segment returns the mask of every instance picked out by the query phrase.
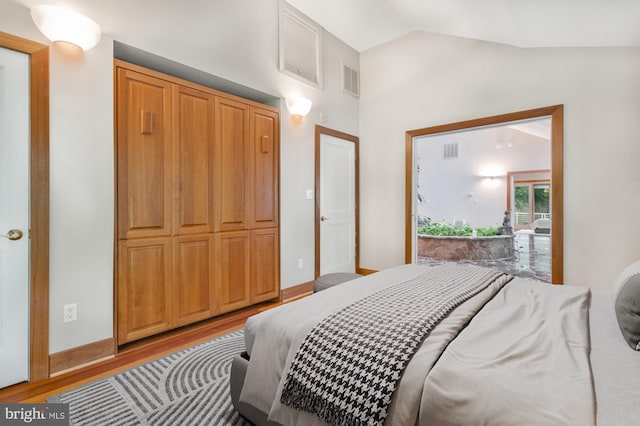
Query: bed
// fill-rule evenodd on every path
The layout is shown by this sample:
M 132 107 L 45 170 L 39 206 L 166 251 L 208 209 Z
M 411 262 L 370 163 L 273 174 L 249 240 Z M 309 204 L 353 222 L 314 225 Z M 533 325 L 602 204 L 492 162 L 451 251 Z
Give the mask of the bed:
M 614 312 L 614 302 L 608 292 L 591 292 L 584 287 L 553 286 L 517 277 L 506 277 L 501 274 L 452 308 L 447 308 L 443 318 L 430 328 L 411 355 L 394 387 L 392 397 L 384 407 L 382 420 L 363 419 L 362 424 L 412 425 L 521 424 L 631 425 L 640 423 L 640 353 L 633 350 L 623 336 Z M 336 314 L 393 289 L 434 273 L 429 266 L 405 265 L 354 280 L 291 303 L 263 312 L 248 319 L 245 331 L 246 352 L 233 358 L 231 375 L 231 395 L 234 406 L 245 418 L 257 425 L 316 425 L 335 424 L 359 424 L 349 417 L 334 417 L 322 407 L 314 414 L 294 401 L 299 388 L 291 387 L 297 373 L 303 382 L 307 376 L 314 376 L 319 366 L 300 367 L 311 335 L 332 319 L 339 324 L 345 320 Z M 467 266 L 445 264 L 437 267 L 467 268 Z M 319 400 L 311 399 L 311 412 Z M 357 328 L 348 333 L 360 335 Z M 404 339 L 407 333 L 395 331 Z M 635 276 L 640 277 L 640 264 Z M 333 366 L 336 360 L 326 361 Z

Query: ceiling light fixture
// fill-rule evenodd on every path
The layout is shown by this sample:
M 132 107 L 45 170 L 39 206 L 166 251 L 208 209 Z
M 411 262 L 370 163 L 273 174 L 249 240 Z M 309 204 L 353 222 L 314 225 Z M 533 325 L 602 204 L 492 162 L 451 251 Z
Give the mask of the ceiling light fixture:
M 293 97 L 286 98 L 286 105 L 288 110 L 292 116 L 293 122 L 299 123 L 302 119 L 302 117 L 306 116 L 309 112 L 312 105 L 312 101 L 304 97 L 300 96 Z
M 60 41 L 71 43 L 78 46 L 84 50 L 88 50 L 97 45 L 101 37 L 101 29 L 94 21 L 87 17 L 71 10 L 56 6 L 48 5 L 39 5 L 31 8 L 31 15 L 34 22 L 37 27 L 47 38 L 53 42 Z

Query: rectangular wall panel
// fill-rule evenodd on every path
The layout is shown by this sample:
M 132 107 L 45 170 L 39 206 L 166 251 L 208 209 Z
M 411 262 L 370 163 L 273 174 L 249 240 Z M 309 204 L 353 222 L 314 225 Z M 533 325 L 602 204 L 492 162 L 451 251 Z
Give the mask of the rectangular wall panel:
M 171 299 L 172 266 L 171 246 L 169 238 L 152 238 L 121 242 L 119 246 L 118 303 L 119 308 L 118 323 L 118 343 L 121 344 L 167 330 L 171 327 Z
M 118 148 L 117 152 L 118 170 L 118 221 L 120 238 L 127 238 L 169 235 L 171 231 L 171 178 L 172 170 L 171 141 L 172 135 L 171 86 L 168 82 L 150 77 L 128 70 L 118 69 Z
M 251 145 L 253 161 L 253 180 L 250 191 L 253 201 L 251 205 L 252 209 L 251 220 L 251 228 L 270 228 L 278 226 L 279 204 L 279 139 L 277 119 L 278 115 L 271 111 L 254 108 L 252 112 L 252 120 Z
M 222 98 L 216 98 L 216 125 L 217 129 L 216 146 L 216 168 L 215 172 L 216 180 L 215 184 L 216 190 L 216 231 L 247 229 L 248 225 L 248 214 L 250 209 L 248 193 L 252 172 L 250 165 L 250 157 L 247 140 L 249 135 L 249 114 L 247 105 L 234 101 Z
M 225 232 L 216 234 L 216 267 L 217 297 L 221 312 L 226 312 L 248 306 L 250 302 L 250 240 L 248 231 L 235 231 L 233 232 Z
M 178 237 L 174 239 L 174 268 L 173 292 L 175 319 L 176 325 L 183 325 L 208 318 L 214 315 L 217 310 L 215 305 L 214 290 L 214 240 L 212 235 L 199 235 L 198 236 Z
M 273 299 L 279 296 L 280 291 L 279 250 L 278 228 L 271 229 L 263 229 L 251 231 L 251 302 L 256 303 Z
M 174 212 L 174 228 L 177 234 L 213 232 L 213 170 L 214 136 L 214 96 L 209 94 L 192 89 L 179 86 L 175 86 L 175 105 L 174 110 L 176 119 L 173 142 L 174 152 L 174 168 L 175 172 L 174 187 L 176 202 Z

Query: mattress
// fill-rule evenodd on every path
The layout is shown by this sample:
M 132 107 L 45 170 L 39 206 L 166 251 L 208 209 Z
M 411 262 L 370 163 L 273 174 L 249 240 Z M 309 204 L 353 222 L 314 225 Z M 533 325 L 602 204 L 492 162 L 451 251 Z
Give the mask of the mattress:
M 624 341 L 618 327 L 613 310 L 613 303 L 608 292 L 592 292 L 589 319 L 591 346 L 590 358 L 595 392 L 597 425 L 632 425 L 639 424 L 640 414 L 640 383 L 640 354 L 630 349 Z M 298 309 L 305 311 L 310 315 L 321 317 L 347 304 L 347 300 L 356 295 L 364 296 L 363 292 L 373 292 L 385 286 L 385 273 L 367 277 L 366 291 L 362 286 L 346 286 L 338 290 L 330 289 L 301 300 Z M 245 333 L 247 353 L 252 354 L 258 323 L 271 313 L 267 311 L 260 314 L 259 322 L 251 318 L 247 322 Z M 273 309 L 274 313 L 283 307 Z M 411 266 L 405 269 L 410 272 Z
M 615 317 L 613 301 L 610 292 L 592 291 L 590 311 L 591 352 L 590 356 L 596 399 L 596 410 L 597 424 L 604 426 L 615 426 L 636 425 L 640 424 L 640 353 L 632 350 L 624 340 L 619 328 Z

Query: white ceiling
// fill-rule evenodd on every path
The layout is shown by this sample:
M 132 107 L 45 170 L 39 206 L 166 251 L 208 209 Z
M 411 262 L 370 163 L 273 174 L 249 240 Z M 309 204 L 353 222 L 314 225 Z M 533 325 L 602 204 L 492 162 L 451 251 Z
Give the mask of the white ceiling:
M 548 116 L 540 119 L 526 120 L 514 123 L 507 126 L 508 127 L 515 130 L 532 135 L 545 140 L 550 141 L 551 137 L 551 120 Z
M 288 2 L 342 40 L 357 50 L 362 51 L 414 31 L 425 31 L 507 44 L 520 47 L 619 47 L 640 46 L 640 0 L 320 0 L 288 0 Z
M 425 31 L 508 44 L 521 47 L 588 46 L 640 46 L 640 0 L 287 0 L 295 7 L 358 51 L 365 50 L 414 31 Z M 230 0 L 194 0 L 172 1 L 142 0 L 11 0 L 29 7 L 41 3 L 64 5 L 97 20 L 105 33 L 119 35 L 135 31 L 151 37 L 162 35 L 169 39 L 197 39 L 205 35 L 210 24 L 210 14 L 224 14 Z

